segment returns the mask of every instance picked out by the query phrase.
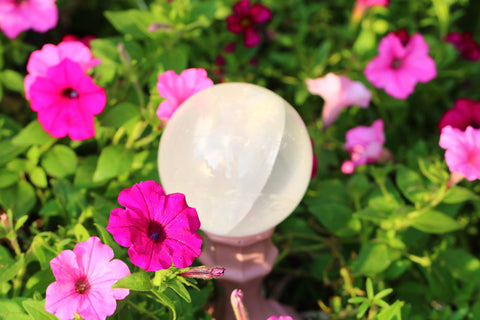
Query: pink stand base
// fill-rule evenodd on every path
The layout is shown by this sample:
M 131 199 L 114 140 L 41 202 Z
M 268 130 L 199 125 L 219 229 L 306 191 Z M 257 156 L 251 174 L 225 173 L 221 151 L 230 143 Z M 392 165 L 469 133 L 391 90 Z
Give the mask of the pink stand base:
M 205 232 L 204 247 L 199 260 L 208 267 L 221 266 L 225 268 L 224 276 L 218 280 L 221 287 L 218 298 L 213 306 L 212 317 L 216 320 L 234 320 L 235 318 L 230 301 L 230 294 L 235 289 L 241 289 L 243 293 L 243 302 L 248 313 L 249 320 L 265 320 L 271 316 L 289 316 L 296 320 L 301 319 L 292 308 L 284 306 L 273 300 L 264 298 L 262 291 L 263 278 L 268 275 L 278 254 L 278 250 L 271 241 L 272 229 L 259 234 L 246 237 L 228 237 L 215 235 Z

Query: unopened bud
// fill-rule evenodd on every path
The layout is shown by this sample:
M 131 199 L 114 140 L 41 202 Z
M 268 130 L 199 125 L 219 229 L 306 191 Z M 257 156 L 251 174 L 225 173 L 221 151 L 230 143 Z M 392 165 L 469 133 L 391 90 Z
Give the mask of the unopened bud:
M 217 267 L 209 268 L 205 266 L 201 266 L 197 267 L 193 267 L 186 271 L 182 273 L 180 273 L 180 276 L 189 277 L 189 278 L 208 279 L 216 279 L 222 277 L 225 269 L 222 267 Z
M 231 294 L 231 302 L 234 312 L 236 319 L 237 320 L 248 320 L 248 317 L 247 312 L 243 303 L 243 294 L 242 290 L 238 289 L 234 289 Z
M 8 217 L 6 213 L 2 213 L 1 215 L 0 213 L 0 225 L 4 230 L 9 231 L 10 229 L 10 223 Z
M 160 22 L 156 22 L 151 24 L 150 24 L 147 29 L 150 32 L 165 31 L 169 31 L 173 29 L 172 25 Z

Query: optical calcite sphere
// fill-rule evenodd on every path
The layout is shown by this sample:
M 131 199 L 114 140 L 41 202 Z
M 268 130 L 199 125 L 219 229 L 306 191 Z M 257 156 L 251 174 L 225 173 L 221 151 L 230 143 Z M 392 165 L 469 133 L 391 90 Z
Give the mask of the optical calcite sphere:
M 301 200 L 309 184 L 312 167 L 312 150 L 309 136 L 304 123 L 293 107 L 272 91 L 255 85 L 243 83 L 226 83 L 213 86 L 197 93 L 185 101 L 172 116 L 165 129 L 160 142 L 158 158 L 159 172 L 162 185 L 167 193 L 179 192 L 185 194 L 188 204 L 196 209 L 200 219 L 202 230 L 218 235 L 234 237 L 253 235 L 267 230 L 277 225 L 291 213 Z

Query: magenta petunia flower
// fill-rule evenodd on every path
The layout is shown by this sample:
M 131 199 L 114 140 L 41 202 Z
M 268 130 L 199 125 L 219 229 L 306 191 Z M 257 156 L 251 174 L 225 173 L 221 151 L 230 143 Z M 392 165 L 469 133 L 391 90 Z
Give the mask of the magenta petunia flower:
M 445 159 L 450 171 L 459 174 L 464 175 L 467 180 L 472 181 L 480 178 L 480 130 L 469 126 L 463 131 L 448 125 L 442 129 L 440 137 L 439 146 L 446 150 L 445 155 Z
M 67 135 L 73 140 L 84 140 L 95 136 L 94 121 L 94 115 L 101 113 L 106 103 L 106 99 L 105 90 L 94 83 L 91 77 L 84 74 L 80 65 L 69 59 L 64 59 L 58 65 L 48 68 L 46 77 L 38 76 L 32 84 L 30 88 L 30 106 L 33 111 L 37 112 L 38 119 L 44 130 L 54 137 L 61 138 Z
M 184 194 L 177 193 L 165 195 L 163 188 L 154 181 L 144 181 L 121 191 L 118 198 L 119 204 L 125 207 L 112 210 L 107 229 L 121 246 L 129 247 L 128 253 L 132 263 L 148 271 L 155 271 L 169 268 L 173 264 L 179 268 L 185 268 L 191 265 L 194 259 L 200 255 L 201 251 L 202 237 L 194 231 L 200 229 L 200 222 L 196 210 L 187 206 Z
M 453 127 L 461 130 L 465 130 L 469 126 L 478 129 L 480 128 L 480 103 L 467 98 L 460 98 L 455 101 L 453 108 L 446 111 L 438 123 L 438 127 L 440 132 L 445 126 L 449 125 Z
M 244 45 L 247 47 L 255 47 L 260 43 L 261 37 L 257 30 L 259 24 L 269 21 L 273 17 L 269 8 L 258 3 L 251 5 L 249 0 L 239 0 L 233 7 L 233 13 L 226 18 L 227 30 L 236 34 L 243 33 Z
M 113 314 L 116 308 L 116 300 L 123 299 L 129 294 L 129 289 L 111 289 L 112 285 L 120 279 L 130 274 L 128 267 L 123 261 L 116 259 L 112 260 L 114 256 L 114 252 L 109 246 L 102 244 L 98 237 L 92 237 L 85 241 L 78 243 L 73 250 L 65 250 L 49 262 L 56 280 L 48 286 L 46 293 L 45 310 L 55 315 L 62 320 L 69 320 L 74 318 L 74 314 L 78 313 L 82 319 L 102 320 Z
M 22 32 L 31 29 L 38 32 L 45 32 L 53 28 L 57 25 L 58 17 L 58 9 L 54 2 L 57 0 L 2 0 L 0 3 L 0 28 L 8 38 L 13 39 L 17 37 Z
M 480 47 L 478 43 L 472 38 L 471 32 L 458 33 L 453 32 L 448 34 L 445 39 L 449 43 L 453 44 L 456 49 L 461 52 L 461 56 L 465 59 L 472 61 L 478 61 L 480 58 Z
M 366 7 L 379 6 L 384 6 L 384 7 L 389 5 L 389 0 L 356 0 L 356 5 L 361 5 Z
M 46 77 L 48 68 L 59 64 L 63 60 L 67 58 L 79 64 L 84 72 L 86 72 L 100 63 L 100 60 L 94 58 L 89 48 L 81 42 L 77 41 L 63 41 L 57 45 L 49 44 L 44 45 L 41 50 L 35 50 L 30 56 L 27 65 L 28 74 L 25 78 L 24 82 L 26 98 L 29 99 L 30 95 L 30 89 L 31 85 L 38 76 Z
M 205 69 L 197 68 L 185 69 L 179 76 L 172 70 L 167 71 L 158 76 L 157 88 L 160 96 L 167 99 L 160 104 L 156 112 L 158 117 L 163 120 L 168 120 L 182 103 L 191 96 L 196 93 L 214 85 L 213 81 L 209 78 Z
M 266 320 L 292 320 L 294 319 L 289 316 L 281 316 L 279 317 L 273 316 L 270 317 Z
M 422 35 L 417 33 L 410 36 L 405 46 L 402 41 L 406 37 L 400 37 L 394 33 L 390 33 L 381 40 L 378 49 L 379 55 L 369 62 L 364 71 L 367 78 L 376 88 L 383 88 L 386 93 L 397 99 L 405 99 L 413 92 L 417 82 L 425 83 L 436 77 L 436 66 L 434 61 L 428 54 L 429 48 Z
M 345 150 L 350 154 L 351 160 L 345 161 L 342 165 L 342 172 L 346 174 L 350 174 L 354 172 L 355 167 L 369 163 L 374 163 L 382 157 L 383 151 L 383 146 L 385 142 L 384 129 L 384 124 L 382 119 L 377 119 L 370 127 L 364 126 L 358 126 L 347 131 L 346 136 L 346 142 L 344 146 Z
M 73 34 L 67 34 L 62 38 L 62 42 L 75 42 L 77 41 L 82 43 L 88 47 L 89 48 L 90 48 L 90 44 L 93 40 L 97 39 L 97 37 L 93 35 L 78 36 Z
M 321 96 L 325 102 L 322 113 L 323 127 L 327 128 L 333 123 L 344 108 L 354 105 L 357 105 L 364 108 L 368 107 L 371 99 L 371 93 L 361 82 L 352 80 L 345 76 L 341 75 L 339 76 L 333 73 L 328 73 L 325 77 L 314 79 L 306 79 L 307 86 L 310 93 Z

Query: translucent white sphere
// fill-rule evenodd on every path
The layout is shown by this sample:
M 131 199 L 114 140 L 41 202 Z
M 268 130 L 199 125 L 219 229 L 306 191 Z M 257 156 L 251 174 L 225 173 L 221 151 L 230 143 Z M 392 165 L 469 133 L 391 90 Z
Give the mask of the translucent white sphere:
M 167 193 L 179 192 L 185 194 L 189 206 L 196 208 L 201 222 L 201 229 L 214 234 L 235 237 L 251 235 L 265 231 L 275 226 L 288 216 L 301 201 L 309 183 L 312 169 L 312 150 L 309 136 L 304 123 L 294 108 L 274 92 L 255 85 L 243 83 L 226 83 L 215 85 L 196 94 L 185 101 L 170 119 L 161 138 L 158 157 L 159 172 L 162 185 Z

